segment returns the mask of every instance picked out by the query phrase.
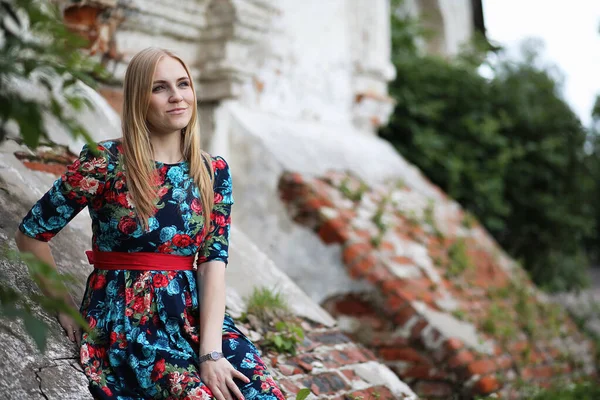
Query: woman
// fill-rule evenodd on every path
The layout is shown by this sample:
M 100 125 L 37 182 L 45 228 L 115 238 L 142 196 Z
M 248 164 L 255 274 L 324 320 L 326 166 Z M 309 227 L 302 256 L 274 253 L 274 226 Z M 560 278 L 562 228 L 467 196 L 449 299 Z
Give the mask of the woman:
M 81 363 L 88 378 L 91 394 L 97 399 L 216 399 L 284 399 L 267 371 L 254 346 L 236 327 L 225 311 L 225 269 L 227 262 L 232 189 L 228 165 L 222 157 L 212 157 L 200 150 L 195 91 L 188 67 L 180 58 L 166 50 L 150 48 L 139 52 L 129 63 L 124 82 L 123 137 L 84 147 L 79 157 L 32 208 L 21 223 L 16 238 L 19 249 L 33 254 L 50 265 L 55 266 L 47 241 L 55 235 L 80 211 L 87 206 L 92 219 L 93 245 L 87 257 L 95 267 L 89 278 L 80 310 L 94 334 L 82 333 L 70 316 L 59 314 L 58 319 L 70 340 L 80 344 Z M 195 254 L 198 279 L 193 268 Z

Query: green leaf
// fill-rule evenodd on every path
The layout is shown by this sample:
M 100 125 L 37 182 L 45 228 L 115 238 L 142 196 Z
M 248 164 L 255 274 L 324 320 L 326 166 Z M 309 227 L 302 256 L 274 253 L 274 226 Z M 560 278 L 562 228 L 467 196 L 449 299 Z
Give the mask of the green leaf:
M 26 331 L 29 335 L 34 341 L 40 352 L 44 353 L 47 345 L 48 328 L 46 324 L 31 314 L 27 313 L 22 317 Z
M 302 388 L 296 395 L 295 400 L 304 400 L 309 396 L 311 392 L 310 389 L 306 388 Z

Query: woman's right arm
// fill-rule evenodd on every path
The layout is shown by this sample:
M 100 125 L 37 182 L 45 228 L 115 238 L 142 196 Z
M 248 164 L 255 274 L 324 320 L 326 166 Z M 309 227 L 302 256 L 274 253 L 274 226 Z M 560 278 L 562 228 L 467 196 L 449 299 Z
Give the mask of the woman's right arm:
M 20 252 L 26 253 L 30 253 L 38 259 L 56 270 L 57 268 L 48 243 L 30 237 L 17 230 L 15 237 L 16 244 Z M 62 313 L 58 313 L 57 318 L 59 323 L 64 330 L 69 339 L 79 345 L 81 336 L 81 328 L 69 315 Z M 71 296 L 68 292 L 52 292 L 51 285 L 44 283 L 43 278 L 40 278 L 42 284 L 40 288 L 44 295 L 61 300 L 67 305 L 75 309 L 78 308 Z
M 48 242 L 84 208 L 95 195 L 102 193 L 102 188 L 107 170 L 107 163 L 106 150 L 101 145 L 97 145 L 97 151 L 91 151 L 86 144 L 80 154 L 79 158 L 67 167 L 67 171 L 58 179 L 54 183 L 50 190 L 32 207 L 21 223 L 15 237 L 17 247 L 21 252 L 30 253 L 39 260 L 56 270 L 56 264 L 52 255 Z M 71 317 L 63 313 L 58 313 L 58 320 L 69 338 L 73 341 L 79 341 L 80 335 L 80 328 Z M 66 304 L 78 310 L 75 303 L 67 292 L 60 292 L 53 290 L 54 286 L 40 277 L 40 288 L 46 296 L 64 300 Z

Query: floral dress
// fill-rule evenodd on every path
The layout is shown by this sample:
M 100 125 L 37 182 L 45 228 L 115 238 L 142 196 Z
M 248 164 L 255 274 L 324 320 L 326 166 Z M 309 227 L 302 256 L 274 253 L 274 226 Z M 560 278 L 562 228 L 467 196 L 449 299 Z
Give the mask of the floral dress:
M 188 270 L 166 271 L 110 270 L 94 269 L 88 279 L 80 311 L 92 329 L 92 334 L 83 333 L 79 359 L 89 380 L 89 388 L 95 399 L 212 399 L 211 391 L 201 381 L 198 370 L 199 332 L 199 307 L 195 272 Z M 190 176 L 188 162 L 169 164 L 155 162 L 160 186 L 157 212 L 149 220 L 149 229 L 145 232 L 135 219 L 127 188 L 123 166 L 121 141 L 115 140 L 98 143 L 94 152 L 86 144 L 79 157 L 32 208 L 19 226 L 22 233 L 39 240 L 48 241 L 87 205 L 92 221 L 92 250 L 107 252 L 149 252 L 187 256 L 198 254 L 197 264 L 213 260 L 228 261 L 228 244 L 231 207 L 233 203 L 231 181 L 228 165 L 222 157 L 212 157 L 214 172 L 214 207 L 211 214 L 212 228 L 207 237 L 203 239 L 204 216 L 199 191 Z M 248 384 L 235 380 L 246 399 L 280 400 L 284 397 L 265 367 L 256 348 L 236 327 L 230 316 L 225 314 L 222 341 L 223 353 L 232 365 L 251 380 Z

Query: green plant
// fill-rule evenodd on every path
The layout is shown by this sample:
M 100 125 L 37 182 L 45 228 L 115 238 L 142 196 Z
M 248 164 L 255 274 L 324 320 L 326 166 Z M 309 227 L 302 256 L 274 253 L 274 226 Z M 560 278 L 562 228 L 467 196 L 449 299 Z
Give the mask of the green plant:
M 288 321 L 279 321 L 275 323 L 275 332 L 271 331 L 268 331 L 261 343 L 266 349 L 272 349 L 279 353 L 285 353 L 295 355 L 297 350 L 297 345 L 303 341 L 304 337 L 304 333 L 301 327 L 294 322 Z
M 370 239 L 370 243 L 373 247 L 374 248 L 378 249 L 381 245 L 383 237 L 383 232 L 380 232 L 376 235 L 371 237 Z
M 466 243 L 463 238 L 459 238 L 451 244 L 448 250 L 448 254 L 449 262 L 447 266 L 446 275 L 448 277 L 456 277 L 460 275 L 465 271 L 474 267 L 467 253 L 467 248 Z
M 347 176 L 342 180 L 338 189 L 344 196 L 352 201 L 357 202 L 361 201 L 363 196 L 369 188 L 364 182 L 360 181 L 357 189 L 353 191 L 350 187 L 351 178 Z
M 467 211 L 466 211 L 463 218 L 462 223 L 463 227 L 470 229 L 474 227 L 476 222 L 476 220 L 475 216 L 471 213 Z
M 101 65 L 84 55 L 79 49 L 85 46 L 85 41 L 66 29 L 57 6 L 48 1 L 26 0 L 1 0 L 0 5 L 0 69 L 0 142 L 7 136 L 6 124 L 12 121 L 18 126 L 20 135 L 27 146 L 36 147 L 42 137 L 48 139 L 43 114 L 50 114 L 61 124 L 66 127 L 73 138 L 82 137 L 90 143 L 91 139 L 85 130 L 75 119 L 64 112 L 64 105 L 68 105 L 78 112 L 85 105 L 91 106 L 78 90 L 76 83 L 81 82 L 96 88 L 96 78 L 108 78 L 108 75 Z M 19 91 L 17 83 L 23 80 L 35 82 L 40 92 L 34 98 Z
M 452 314 L 456 319 L 461 320 L 465 320 L 467 315 L 465 311 L 457 309 L 453 311 L 452 310 Z
M 255 288 L 255 287 L 251 295 L 246 298 L 247 306 L 246 315 L 252 315 L 258 318 L 262 322 L 268 324 L 270 321 L 287 317 L 290 313 L 289 306 L 283 295 L 281 293 L 266 287 Z
M 414 45 L 420 34 L 415 22 L 398 13 L 392 13 L 392 59 L 397 71 L 397 78 L 390 86 L 390 93 L 397 102 L 388 126 L 380 132 L 407 160 L 421 169 L 430 180 L 472 213 L 512 257 L 524 259 L 523 264 L 535 282 L 548 290 L 568 290 L 586 285 L 585 271 L 589 263 L 584 249 L 585 239 L 591 237 L 588 249 L 596 247 L 600 234 L 594 235 L 595 216 L 600 216 L 600 207 L 597 203 L 600 179 L 600 140 L 595 140 L 592 155 L 585 153 L 584 145 L 592 143 L 577 117 L 561 97 L 551 68 L 542 68 L 534 46 L 527 47 L 522 61 L 516 62 L 498 53 L 494 64 L 484 61 L 492 72 L 492 79 L 481 76 L 479 67 L 490 49 L 473 44 L 470 51 L 451 60 L 421 54 Z M 393 7 L 398 7 L 398 1 L 393 0 Z
M 310 394 L 311 393 L 310 389 L 306 388 L 302 388 L 296 395 L 295 400 L 303 400 L 307 398 Z
M 383 218 L 387 205 L 389 201 L 389 197 L 384 197 L 378 205 L 376 211 L 373 216 L 371 220 L 376 226 L 380 232 L 385 232 L 388 227 L 384 222 L 384 218 Z
M 435 208 L 434 201 L 430 199 L 428 202 L 428 204 L 424 210 L 424 222 L 432 228 L 434 235 L 440 239 L 444 237 L 443 233 L 439 230 L 437 224 L 435 220 Z

